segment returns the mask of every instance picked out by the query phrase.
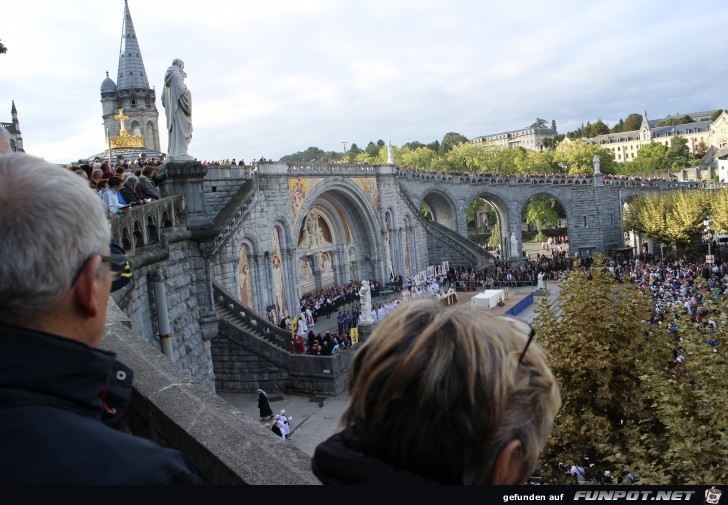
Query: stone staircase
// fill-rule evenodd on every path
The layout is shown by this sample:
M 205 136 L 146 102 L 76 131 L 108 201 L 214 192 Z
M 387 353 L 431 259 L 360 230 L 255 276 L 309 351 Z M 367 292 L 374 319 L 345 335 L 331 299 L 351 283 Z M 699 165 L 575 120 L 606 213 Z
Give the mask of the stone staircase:
M 213 283 L 213 289 L 215 304 L 215 309 L 218 316 L 232 326 L 238 329 L 248 336 L 256 339 L 289 354 L 293 354 L 291 334 L 272 324 L 235 299 L 221 287 L 217 283 Z

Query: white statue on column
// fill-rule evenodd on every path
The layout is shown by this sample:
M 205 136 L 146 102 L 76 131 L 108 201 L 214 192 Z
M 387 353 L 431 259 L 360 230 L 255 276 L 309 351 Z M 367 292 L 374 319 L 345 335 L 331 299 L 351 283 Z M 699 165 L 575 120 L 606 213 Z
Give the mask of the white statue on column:
M 601 174 L 600 169 L 600 157 L 596 154 L 593 159 L 594 173 L 594 175 L 599 175 Z
M 520 255 L 517 249 L 518 244 L 516 236 L 514 232 L 512 232 L 511 235 L 511 257 L 516 256 L 520 256 Z
M 388 141 L 387 149 L 388 155 L 387 164 L 392 165 L 394 165 L 394 159 L 393 148 L 391 142 L 392 141 Z
M 544 275 L 543 271 L 540 271 L 537 276 L 538 282 L 536 287 L 540 290 L 544 290 L 545 288 Z
M 168 138 L 168 154 L 170 161 L 186 161 L 195 159 L 188 155 L 187 149 L 192 137 L 191 104 L 191 94 L 184 82 L 187 75 L 184 71 L 184 62 L 179 58 L 173 60 L 172 65 L 167 69 L 164 79 L 165 85 L 163 89 L 162 102 L 167 120 Z
M 360 314 L 359 321 L 363 323 L 373 323 L 371 301 L 371 293 L 369 283 L 367 280 L 363 280 L 359 291 L 360 297 L 360 301 L 361 309 Z

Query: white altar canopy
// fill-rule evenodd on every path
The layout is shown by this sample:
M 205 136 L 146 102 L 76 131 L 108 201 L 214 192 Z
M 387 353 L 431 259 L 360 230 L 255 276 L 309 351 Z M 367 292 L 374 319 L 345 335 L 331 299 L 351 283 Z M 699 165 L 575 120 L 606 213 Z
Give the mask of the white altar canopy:
M 495 290 L 486 290 L 471 298 L 471 308 L 490 309 L 497 306 L 499 299 L 505 300 L 505 295 L 504 290 L 500 289 Z

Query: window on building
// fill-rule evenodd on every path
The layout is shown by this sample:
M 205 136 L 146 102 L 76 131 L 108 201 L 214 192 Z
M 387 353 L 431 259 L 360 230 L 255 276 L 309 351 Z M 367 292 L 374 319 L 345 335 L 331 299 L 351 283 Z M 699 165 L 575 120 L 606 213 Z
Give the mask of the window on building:
M 585 216 L 584 214 L 583 219 L 584 227 L 587 228 L 588 228 L 588 223 L 586 214 Z
M 137 105 L 137 100 L 135 99 L 131 99 L 131 106 L 134 107 Z

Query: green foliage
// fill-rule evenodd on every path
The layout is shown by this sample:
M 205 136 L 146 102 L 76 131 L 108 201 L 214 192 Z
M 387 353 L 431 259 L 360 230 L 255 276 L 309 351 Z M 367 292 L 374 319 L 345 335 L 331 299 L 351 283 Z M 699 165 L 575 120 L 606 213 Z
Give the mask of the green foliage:
M 712 121 L 716 121 L 725 110 L 726 109 L 720 109 L 713 113 L 713 114 L 710 119 Z
M 624 120 L 620 119 L 611 130 L 611 133 L 618 133 L 624 131 Z
M 465 143 L 469 142 L 468 141 L 467 137 L 455 132 L 449 132 L 444 135 L 442 142 L 441 141 L 439 148 L 439 154 L 444 155 L 448 153 L 453 147 L 459 144 Z
M 691 123 L 695 122 L 690 116 L 684 115 L 683 117 L 677 118 L 672 118 L 661 121 L 657 123 L 657 127 L 668 126 L 673 126 L 683 124 Z
M 525 218 L 526 222 L 530 224 L 535 225 L 540 235 L 544 226 L 551 228 L 557 224 L 559 217 L 559 213 L 557 209 L 557 203 L 553 197 L 546 195 L 536 195 L 529 200 L 524 210 Z M 536 239 L 540 241 L 542 239 Z
M 583 128 L 582 136 L 588 138 L 596 137 L 596 136 L 609 133 L 609 128 L 600 118 L 593 124 L 587 123 L 587 126 Z
M 728 190 L 709 191 L 705 190 L 691 190 L 661 194 L 639 195 L 630 199 L 624 213 L 623 220 L 623 229 L 628 230 L 633 230 L 671 246 L 678 246 L 682 248 L 696 241 L 703 232 L 703 221 L 706 216 L 713 216 L 714 227 L 716 227 L 719 218 L 722 226 L 728 223 L 723 220 L 728 218 L 728 212 L 723 208 L 728 201 Z
M 630 463 L 640 469 L 641 436 L 650 436 L 652 425 L 652 398 L 644 388 L 642 378 L 643 356 L 655 347 L 643 322 L 649 315 L 649 306 L 646 298 L 636 294 L 629 285 L 619 284 L 605 267 L 602 259 L 597 257 L 589 272 L 579 270 L 569 274 L 561 283 L 560 293 L 554 305 L 543 299 L 538 301 L 534 323 L 539 342 L 547 352 L 550 366 L 560 385 L 562 407 L 556 418 L 554 431 L 542 456 L 543 460 L 551 463 L 544 472 L 547 480 L 565 483 L 565 476 L 556 467 L 556 463 L 580 462 L 585 455 L 593 462 L 621 467 Z
M 548 125 L 546 120 L 541 118 L 537 118 L 536 121 L 529 126 L 531 128 L 544 128 Z
M 427 205 L 423 203 L 420 207 L 420 213 L 425 219 L 429 221 L 433 220 L 433 216 L 430 209 Z
M 380 146 L 371 141 L 367 144 L 367 145 L 364 151 L 365 153 L 371 157 L 375 157 L 379 154 Z
M 599 155 L 600 159 L 600 171 L 605 174 L 614 174 L 614 163 L 611 152 L 600 147 L 599 145 L 577 140 L 568 144 L 563 142 L 558 145 L 553 154 L 553 161 L 562 167 L 562 169 L 571 175 L 584 174 L 593 174 L 593 159 L 595 155 Z
M 493 228 L 492 232 L 488 241 L 488 245 L 492 247 L 500 247 L 501 237 L 500 230 L 497 226 Z
M 317 147 L 310 147 L 303 151 L 281 157 L 280 161 L 291 163 L 292 162 L 300 162 L 304 163 L 317 162 L 322 162 L 337 161 L 345 156 L 340 153 L 334 152 L 332 151 L 326 152 Z
M 624 122 L 623 129 L 624 132 L 631 131 L 635 131 L 640 129 L 642 122 L 642 115 L 637 113 L 632 113 L 627 116 Z
M 0 54 L 3 54 L 7 52 L 7 48 L 0 40 Z
M 687 145 L 687 139 L 679 135 L 672 138 L 670 147 L 668 150 L 668 162 L 670 167 L 675 170 L 683 168 L 688 166 L 691 156 L 689 148 Z

